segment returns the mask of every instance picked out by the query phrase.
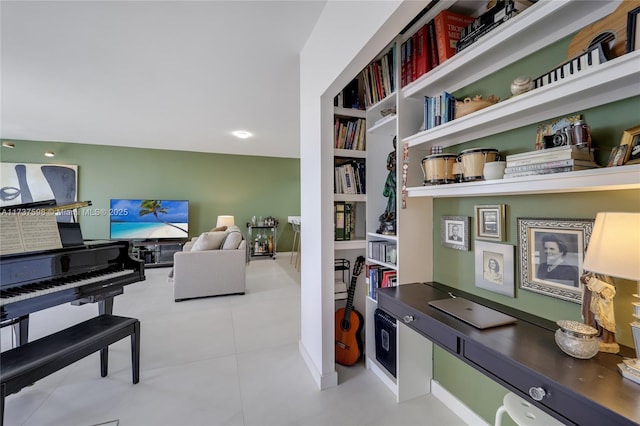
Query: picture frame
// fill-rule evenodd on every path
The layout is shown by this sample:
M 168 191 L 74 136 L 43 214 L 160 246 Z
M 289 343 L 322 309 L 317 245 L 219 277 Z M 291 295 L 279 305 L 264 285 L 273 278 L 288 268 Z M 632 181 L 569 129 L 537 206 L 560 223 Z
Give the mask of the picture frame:
M 582 295 L 583 286 L 580 282 L 580 277 L 583 273 L 582 265 L 586 248 L 593 230 L 594 219 L 559 219 L 537 218 L 518 218 L 517 222 L 520 272 L 519 270 L 520 286 L 523 290 L 534 292 L 580 304 Z
M 627 129 L 623 133 L 620 144 L 628 147 L 627 151 L 625 155 L 625 164 L 636 164 L 640 163 L 640 125 Z
M 470 251 L 470 237 L 469 233 L 470 223 L 470 217 L 464 216 L 441 216 L 441 244 L 446 247 L 466 251 Z
M 612 149 L 608 162 L 606 167 L 610 167 L 621 166 L 624 164 L 626 155 L 629 147 L 628 145 L 618 145 Z
M 514 253 L 514 249 L 513 245 L 495 243 L 476 240 L 474 249 L 475 251 L 475 286 L 481 288 L 510 297 L 515 297 L 515 284 L 514 280 L 515 274 Z
M 477 205 L 474 207 L 475 211 L 475 237 L 478 239 L 482 239 L 498 241 L 504 241 L 505 239 L 506 205 Z
M 640 25 L 640 7 L 638 7 L 628 12 L 627 17 L 627 33 L 626 44 L 625 48 L 626 54 L 636 50 L 640 48 L 640 32 L 638 32 L 638 28 Z

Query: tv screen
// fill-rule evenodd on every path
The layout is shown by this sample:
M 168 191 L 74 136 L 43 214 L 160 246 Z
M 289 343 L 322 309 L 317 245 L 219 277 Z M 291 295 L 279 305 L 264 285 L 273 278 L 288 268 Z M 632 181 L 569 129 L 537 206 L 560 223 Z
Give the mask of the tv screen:
M 132 199 L 110 199 L 110 238 L 127 240 L 138 239 L 188 239 L 188 200 L 154 200 Z

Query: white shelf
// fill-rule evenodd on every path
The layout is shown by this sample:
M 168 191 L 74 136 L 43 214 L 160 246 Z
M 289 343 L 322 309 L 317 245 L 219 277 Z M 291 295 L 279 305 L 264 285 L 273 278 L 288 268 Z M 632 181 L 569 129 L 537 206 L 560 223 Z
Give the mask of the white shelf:
M 357 109 L 353 108 L 335 107 L 334 108 L 334 115 L 340 116 L 343 117 L 362 118 L 366 118 L 366 111 L 364 110 Z
M 348 149 L 334 149 L 334 155 L 335 157 L 358 158 L 366 158 L 366 151 L 362 150 Z
M 385 267 L 395 270 L 398 270 L 397 265 L 393 264 L 387 263 L 370 258 L 367 258 L 367 262 L 370 263 L 379 265 Z
M 553 1 L 540 1 L 484 36 L 474 44 L 422 76 L 402 89 L 404 97 L 412 97 L 421 98 L 426 95 L 431 96 L 438 94 L 443 90 L 453 92 L 533 53 L 564 37 L 569 35 L 613 12 L 621 1 L 577 1 L 555 0 Z
M 366 194 L 334 194 L 334 201 L 349 202 L 366 202 Z
M 370 240 L 377 239 L 375 240 L 380 240 L 397 241 L 398 240 L 397 235 L 389 235 L 381 234 L 374 232 L 368 232 L 367 235 L 368 236 Z
M 629 165 L 625 166 L 612 167 L 561 173 L 549 175 L 538 175 L 514 178 L 431 186 L 413 187 L 407 189 L 409 197 L 432 197 L 436 198 L 485 196 L 500 195 L 515 195 L 599 191 L 623 190 L 632 189 L 640 189 L 640 165 Z
M 463 117 L 402 139 L 412 147 L 423 144 L 447 147 L 517 128 L 561 115 L 605 104 L 635 96 L 640 95 L 640 65 L 640 51 L 635 51 L 600 65 L 566 80 L 553 83 L 509 99 Z
M 362 239 L 355 239 L 357 240 L 338 241 L 334 241 L 334 250 L 354 250 L 365 249 L 367 244 L 366 240 Z
M 383 135 L 396 136 L 396 127 L 397 115 L 393 114 L 382 118 L 375 122 L 373 126 L 366 131 L 370 134 L 379 134 Z

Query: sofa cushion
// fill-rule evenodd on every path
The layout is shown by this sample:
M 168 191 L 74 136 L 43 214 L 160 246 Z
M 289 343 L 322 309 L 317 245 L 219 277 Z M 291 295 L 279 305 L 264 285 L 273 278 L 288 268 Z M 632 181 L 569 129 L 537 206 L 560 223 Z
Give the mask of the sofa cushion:
M 210 230 L 210 232 L 222 231 L 226 231 L 227 230 L 227 226 L 225 224 L 224 226 L 216 227 Z
M 218 231 L 214 232 L 205 232 L 201 234 L 193 245 L 190 251 L 197 251 L 212 250 L 219 249 L 223 242 L 227 234 L 226 232 L 222 231 Z
M 238 230 L 231 230 L 227 235 L 222 245 L 221 249 L 226 250 L 236 250 L 241 242 L 243 238 L 242 233 Z

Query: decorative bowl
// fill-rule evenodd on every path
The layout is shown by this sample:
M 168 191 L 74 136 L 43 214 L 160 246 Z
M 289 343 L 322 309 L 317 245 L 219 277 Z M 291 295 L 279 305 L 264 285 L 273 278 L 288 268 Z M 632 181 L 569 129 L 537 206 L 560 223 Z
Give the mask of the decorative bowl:
M 524 93 L 533 89 L 534 87 L 534 83 L 530 76 L 519 76 L 511 83 L 510 90 L 513 95 L 518 95 Z
M 462 101 L 456 101 L 455 106 L 455 119 L 459 118 L 474 112 L 492 105 L 498 102 L 500 98 L 493 95 L 489 95 L 486 99 L 482 99 L 482 95 L 478 95 L 473 98 L 466 98 Z
M 555 341 L 562 351 L 571 356 L 580 359 L 587 359 L 591 358 L 597 354 L 599 350 L 599 343 L 595 337 L 599 331 L 590 326 L 576 321 L 564 320 L 560 320 L 556 322 L 560 327 L 555 334 Z

